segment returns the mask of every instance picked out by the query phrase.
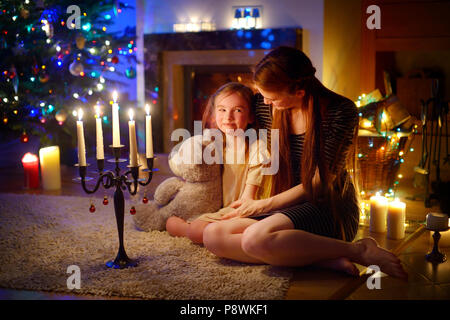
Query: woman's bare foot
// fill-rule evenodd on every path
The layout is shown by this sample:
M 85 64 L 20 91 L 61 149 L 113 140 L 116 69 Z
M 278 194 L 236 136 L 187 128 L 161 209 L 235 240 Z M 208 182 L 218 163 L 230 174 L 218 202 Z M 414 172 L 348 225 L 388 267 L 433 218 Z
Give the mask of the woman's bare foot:
M 339 259 L 326 260 L 315 263 L 314 262 L 314 266 L 318 266 L 318 267 L 340 271 L 344 272 L 353 276 L 357 276 L 359 275 L 359 271 L 358 269 L 349 259 L 345 258 L 337 258 Z
M 399 258 L 389 251 L 379 247 L 377 243 L 374 239 L 370 238 L 365 238 L 355 242 L 356 247 L 358 245 L 359 253 L 354 260 L 355 262 L 365 266 L 375 265 L 379 266 L 380 270 L 385 273 L 392 276 L 407 279 L 408 275 L 404 270 L 402 266 Z

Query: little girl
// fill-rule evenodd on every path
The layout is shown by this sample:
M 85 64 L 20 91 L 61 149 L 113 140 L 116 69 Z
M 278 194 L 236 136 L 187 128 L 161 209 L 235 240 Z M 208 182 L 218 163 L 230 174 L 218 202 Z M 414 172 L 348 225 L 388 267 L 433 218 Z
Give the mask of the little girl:
M 238 140 L 246 138 L 242 135 L 231 134 L 240 129 L 244 131 L 250 128 L 256 129 L 255 116 L 252 107 L 253 92 L 250 88 L 239 83 L 230 82 L 219 88 L 210 98 L 204 113 L 202 123 L 204 129 L 219 129 L 224 136 L 225 146 L 223 154 L 224 163 L 222 173 L 223 208 L 215 213 L 204 214 L 190 223 L 176 216 L 169 217 L 166 223 L 166 230 L 173 236 L 187 237 L 195 243 L 203 244 L 203 231 L 208 224 L 226 218 L 228 213 L 235 210 L 227 206 L 239 199 L 258 199 L 267 198 L 270 194 L 268 176 L 262 176 L 263 160 L 269 158 L 266 145 L 257 140 L 250 144 Z M 240 164 L 236 159 L 238 152 L 238 146 L 245 146 L 246 163 Z M 224 159 L 234 159 L 231 164 Z M 230 139 L 235 139 L 234 143 L 230 143 Z

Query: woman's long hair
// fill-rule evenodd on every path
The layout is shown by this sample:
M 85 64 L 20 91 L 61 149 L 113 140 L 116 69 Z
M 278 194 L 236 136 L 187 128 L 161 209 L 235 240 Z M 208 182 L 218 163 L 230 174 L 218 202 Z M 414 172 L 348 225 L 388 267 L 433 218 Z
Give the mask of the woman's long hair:
M 314 75 L 316 71 L 310 60 L 302 51 L 288 47 L 279 47 L 268 54 L 258 63 L 254 71 L 253 80 L 258 87 L 271 92 L 295 94 L 298 90 L 304 90 L 304 95 L 301 103 L 303 112 L 306 117 L 306 129 L 300 165 L 300 178 L 309 201 L 319 205 L 324 203 L 332 210 L 335 221 L 335 226 L 340 228 L 339 233 L 345 238 L 342 226 L 342 216 L 346 202 L 351 201 L 359 210 L 359 204 L 356 174 L 356 148 L 357 128 L 356 126 L 352 146 L 347 155 L 345 171 L 349 174 L 342 174 L 342 172 L 331 172 L 329 166 L 326 162 L 322 122 L 327 116 L 327 107 L 331 100 L 339 96 L 323 86 Z M 280 160 L 278 173 L 272 178 L 272 196 L 293 187 L 292 171 L 290 157 L 290 109 L 280 110 L 274 108 L 273 115 L 272 129 L 279 129 Z M 313 178 L 318 168 L 321 184 L 313 185 Z M 342 200 L 345 194 L 350 195 L 350 199 Z M 354 192 L 347 192 L 349 188 L 355 188 Z

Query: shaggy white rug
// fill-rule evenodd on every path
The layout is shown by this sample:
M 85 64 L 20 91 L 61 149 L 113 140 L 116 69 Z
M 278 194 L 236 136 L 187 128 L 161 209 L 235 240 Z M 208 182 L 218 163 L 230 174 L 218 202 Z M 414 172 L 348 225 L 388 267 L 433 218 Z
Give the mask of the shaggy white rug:
M 125 248 L 129 257 L 138 261 L 139 266 L 121 270 L 105 268 L 105 262 L 115 258 L 118 248 L 118 237 L 112 198 L 108 206 L 103 206 L 100 199 L 95 199 L 96 213 L 90 213 L 88 209 L 90 204 L 89 197 L 0 194 L 0 287 L 17 289 L 111 296 L 133 297 L 151 299 L 283 299 L 288 288 L 293 269 L 240 263 L 218 258 L 201 246 L 192 244 L 188 239 L 171 237 L 167 232 L 142 232 L 135 229 L 129 212 L 130 202 L 125 203 L 125 230 L 124 234 Z M 67 268 L 71 265 L 79 266 L 81 273 L 81 289 L 67 289 Z M 145 210 L 145 205 L 138 204 L 136 210 Z

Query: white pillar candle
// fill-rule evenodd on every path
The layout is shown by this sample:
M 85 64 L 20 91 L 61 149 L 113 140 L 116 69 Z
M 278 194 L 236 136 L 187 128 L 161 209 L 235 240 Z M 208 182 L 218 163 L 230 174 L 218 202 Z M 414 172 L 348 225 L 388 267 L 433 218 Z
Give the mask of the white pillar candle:
M 136 137 L 135 122 L 133 119 L 133 114 L 134 114 L 132 109 L 130 109 L 129 112 L 130 119 L 129 124 L 129 130 L 130 150 L 130 166 L 137 166 L 137 142 Z
M 39 154 L 41 170 L 42 184 L 44 190 L 56 190 L 61 189 L 60 159 L 60 151 L 58 146 L 51 146 L 39 150 Z
M 116 91 L 114 91 L 113 94 L 112 116 L 112 120 L 113 140 L 113 147 L 118 147 L 121 145 L 120 142 L 120 133 L 119 112 L 119 106 L 117 103 L 117 99 L 118 95 Z
M 376 195 L 370 198 L 370 231 L 373 232 L 383 233 L 386 232 L 386 221 L 388 206 L 388 200 L 384 196 L 380 196 L 378 192 Z
M 405 236 L 405 214 L 406 204 L 398 200 L 400 199 L 395 199 L 395 200 L 389 203 L 387 217 L 387 237 L 391 239 L 403 239 Z
M 80 108 L 78 112 L 78 116 L 79 120 L 77 122 L 77 132 L 78 152 L 78 164 L 81 166 L 86 166 L 86 153 L 85 146 L 84 131 L 82 118 L 83 116 L 83 112 Z
M 150 106 L 147 104 L 145 108 L 146 112 L 146 158 L 153 158 L 154 156 L 153 150 L 152 131 L 152 127 L 150 111 Z
M 104 151 L 103 138 L 102 125 L 102 121 L 100 115 L 100 111 L 99 106 L 96 106 L 96 153 L 96 157 L 99 161 L 104 159 Z

